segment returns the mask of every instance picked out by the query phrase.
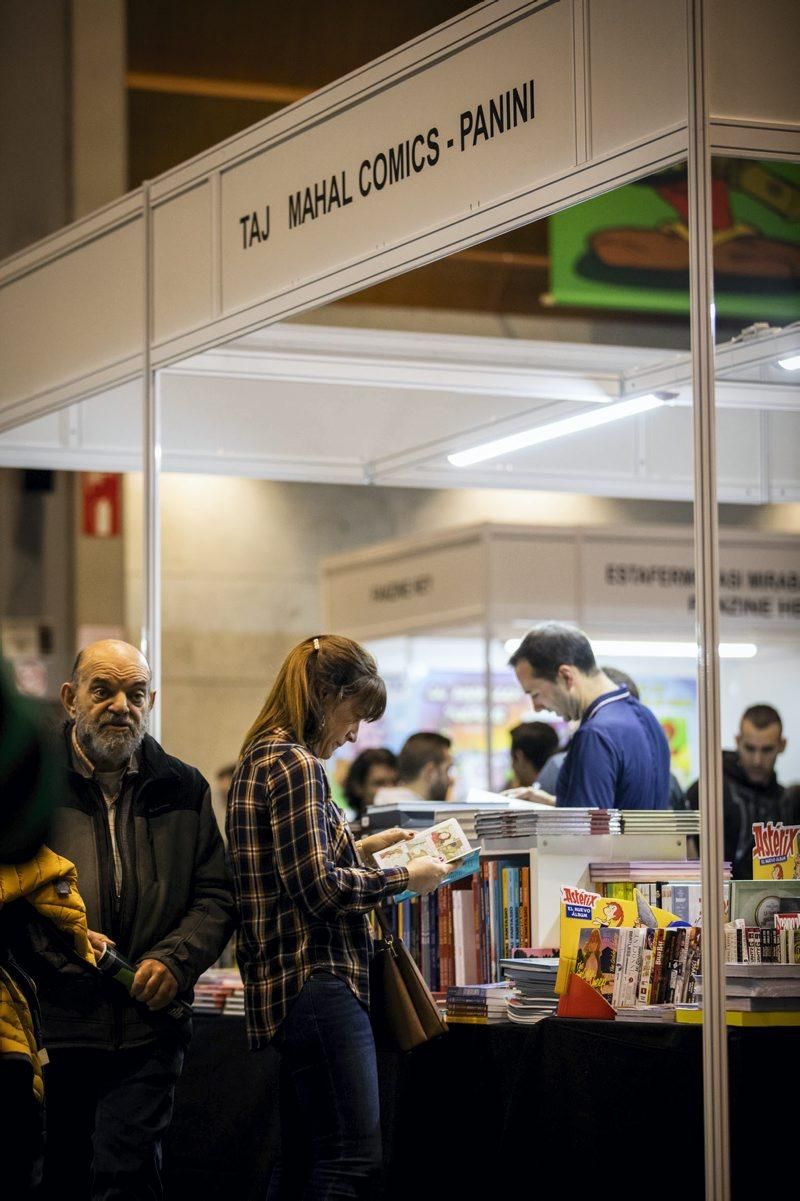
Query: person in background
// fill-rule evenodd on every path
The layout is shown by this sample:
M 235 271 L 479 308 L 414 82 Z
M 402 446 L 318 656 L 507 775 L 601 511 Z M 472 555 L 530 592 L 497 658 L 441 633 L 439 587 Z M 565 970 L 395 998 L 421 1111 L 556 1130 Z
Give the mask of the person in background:
M 235 762 L 221 767 L 215 775 L 215 782 L 212 794 L 212 807 L 224 845 L 227 846 L 227 839 L 225 826 L 229 789 L 235 769 Z
M 379 789 L 394 786 L 397 781 L 397 757 L 389 748 L 379 747 L 363 750 L 351 763 L 343 784 L 343 792 L 353 816 L 350 824 L 355 833 L 359 832 L 363 814 L 374 802 L 375 795 Z
M 231 788 L 227 822 L 229 847 L 241 919 L 237 955 L 244 982 L 247 1033 L 251 1050 L 272 1046 L 280 1053 L 281 1156 L 269 1182 L 268 1198 L 377 1197 L 382 1160 L 375 1044 L 368 1014 L 371 941 L 367 916 L 376 905 L 409 887 L 423 894 L 433 890 L 449 870 L 446 862 L 424 855 L 404 867 L 378 869 L 371 855 L 413 835 L 395 828 L 355 841 L 341 809 L 335 804 L 322 762 L 345 742 L 356 742 L 361 721 L 376 721 L 384 712 L 387 693 L 372 656 L 354 641 L 330 634 L 301 641 L 287 656 L 259 714 L 246 736 Z
M 617 668 L 606 666 L 600 669 L 618 686 L 625 686 L 636 700 L 640 700 L 640 695 L 638 687 L 630 675 Z M 685 793 L 674 773 L 670 770 L 669 783 L 669 807 L 675 810 L 685 809 Z
M 161 1012 L 178 995 L 189 1001 L 196 978 L 219 957 L 234 924 L 234 903 L 207 783 L 196 769 L 167 754 L 145 730 L 154 699 L 148 663 L 134 646 L 115 639 L 93 643 L 80 653 L 60 695 L 68 717 L 60 743 L 60 762 L 67 783 L 57 797 L 48 845 L 76 866 L 89 927 L 88 940 L 97 955 L 110 943 L 136 965 L 131 991 L 99 973 L 77 1002 L 65 972 L 38 981 L 48 1065 L 44 1071 L 48 1118 L 42 1195 L 47 1198 L 161 1198 L 161 1141 L 171 1119 L 174 1092 L 191 1026 Z
M 511 746 L 511 765 L 517 786 L 532 786 L 538 779 L 541 771 L 549 759 L 558 748 L 558 736 L 553 726 L 548 723 L 539 721 L 524 721 L 510 730 Z
M 380 789 L 375 796 L 374 805 L 393 804 L 409 801 L 446 801 L 451 782 L 454 763 L 451 738 L 436 732 L 417 732 L 407 738 L 398 755 L 398 784 L 393 787 Z
M 522 689 L 530 696 L 534 711 L 553 711 L 563 718 L 581 722 L 571 741 L 558 778 L 556 797 L 549 797 L 551 803 L 564 807 L 659 809 L 668 808 L 670 755 L 666 737 L 654 714 L 631 695 L 627 687 L 619 687 L 597 666 L 590 642 L 583 632 L 559 623 L 547 623 L 531 630 L 510 659 Z M 535 799 L 546 800 L 548 795 L 537 792 Z
M 775 769 L 776 760 L 786 746 L 780 714 L 769 704 L 755 704 L 742 714 L 735 750 L 722 750 L 723 788 L 724 859 L 731 862 L 733 878 L 742 879 L 752 878 L 752 853 L 754 846 L 752 827 L 754 822 L 791 822 L 792 803 L 786 801 L 786 790 L 778 780 Z M 699 781 L 695 781 L 687 791 L 686 802 L 688 808 L 697 809 L 699 804 Z
M 556 796 L 558 775 L 567 753 L 567 747 L 556 753 L 548 760 L 539 777 L 539 788 Z M 640 699 L 638 688 L 630 676 L 620 669 L 605 666 L 600 669 L 615 685 L 627 687 L 632 696 L 636 699 Z M 673 781 L 682 799 L 683 793 L 677 780 L 670 774 L 670 798 L 672 804 L 673 790 Z M 571 723 L 570 738 L 577 728 L 577 723 Z

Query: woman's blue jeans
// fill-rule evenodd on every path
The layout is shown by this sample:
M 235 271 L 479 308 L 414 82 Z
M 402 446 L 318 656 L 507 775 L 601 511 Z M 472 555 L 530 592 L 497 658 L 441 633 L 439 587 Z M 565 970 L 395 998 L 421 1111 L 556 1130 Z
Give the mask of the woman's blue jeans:
M 283 1021 L 273 1043 L 280 1053 L 281 1156 L 269 1182 L 268 1201 L 326 1201 L 330 1198 L 371 1199 L 380 1197 L 382 1155 L 375 1045 L 367 1011 L 355 997 L 347 983 L 326 971 L 312 973 Z

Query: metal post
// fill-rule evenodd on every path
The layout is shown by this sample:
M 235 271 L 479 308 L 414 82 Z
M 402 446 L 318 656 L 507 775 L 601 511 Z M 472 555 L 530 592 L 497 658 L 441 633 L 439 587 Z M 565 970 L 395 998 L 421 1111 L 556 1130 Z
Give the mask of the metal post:
M 728 1201 L 730 1192 L 728 1064 L 724 973 L 722 772 L 720 715 L 718 530 L 713 305 L 713 267 L 711 209 L 711 166 L 709 146 L 707 83 L 707 35 L 703 0 L 688 0 L 688 152 L 691 336 L 693 380 L 694 487 L 694 541 L 696 584 L 696 621 L 698 656 L 700 772 L 699 799 L 701 831 L 701 893 L 703 900 L 702 964 L 703 968 L 703 1067 L 706 1201 Z
M 493 791 L 492 768 L 493 730 L 493 687 L 492 654 L 493 618 L 491 564 L 491 541 L 488 531 L 484 531 L 482 540 L 483 544 L 483 561 L 484 583 L 483 598 L 484 617 L 483 630 L 484 652 L 485 708 L 486 768 L 486 787 L 488 791 Z
M 150 716 L 149 730 L 157 740 L 161 737 L 160 683 L 161 679 L 161 582 L 160 515 L 161 424 L 160 415 L 160 388 L 158 374 L 151 367 L 151 349 L 153 334 L 153 234 L 149 181 L 143 185 L 144 251 L 144 317 L 143 390 L 143 451 L 144 503 L 143 526 L 144 553 L 143 574 L 143 616 L 140 648 L 150 664 L 152 685 L 156 693 L 156 701 Z

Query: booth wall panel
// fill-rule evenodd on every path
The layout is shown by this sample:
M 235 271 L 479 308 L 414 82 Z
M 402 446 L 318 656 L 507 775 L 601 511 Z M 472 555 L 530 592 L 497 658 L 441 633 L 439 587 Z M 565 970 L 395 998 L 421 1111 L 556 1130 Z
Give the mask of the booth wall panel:
M 90 450 L 108 451 L 112 454 L 122 451 L 131 456 L 141 459 L 143 444 L 142 386 L 139 381 L 133 381 L 98 396 L 90 398 L 79 406 L 80 418 L 80 442 L 83 447 Z
M 769 464 L 772 500 L 800 500 L 800 413 L 770 413 L 769 418 L 769 430 L 767 455 Z
M 754 411 L 723 409 L 718 408 L 716 416 L 717 424 L 717 454 L 718 488 L 723 495 L 735 491 L 747 500 L 761 500 L 761 434 L 760 413 Z
M 575 620 L 579 607 L 576 545 L 573 538 L 539 536 L 533 544 L 528 540 L 498 536 L 490 540 L 490 572 L 492 600 L 510 612 L 513 607 L 515 617 L 529 616 L 531 620 Z
M 62 426 L 64 419 L 64 413 L 51 413 L 24 424 L 0 433 L 0 463 L 2 465 L 4 452 L 11 448 L 58 448 L 62 446 Z
M 144 266 L 142 221 L 138 218 L 101 235 L 0 288 L 0 343 L 3 347 L 3 371 L 0 377 L 0 404 L 11 403 L 97 371 L 140 352 L 144 334 Z
M 800 7 L 795 0 L 762 0 L 757 5 L 748 0 L 711 0 L 709 7 L 709 83 L 710 111 L 713 116 L 739 119 L 746 123 L 765 122 L 800 122 L 800 88 L 798 84 L 798 48 L 800 44 Z
M 212 226 L 211 180 L 174 197 L 156 207 L 153 218 L 154 260 L 154 339 L 156 343 L 206 322 L 214 316 L 212 290 L 212 257 L 215 231 Z
M 684 3 L 665 3 L 661 0 L 588 0 L 588 35 L 590 66 L 591 131 L 590 148 L 591 157 L 603 156 L 634 142 L 653 139 L 657 133 L 687 123 L 686 52 L 686 12 Z
M 485 576 L 485 560 L 483 543 L 474 539 L 460 545 L 451 545 L 407 556 L 400 555 L 357 566 L 348 572 L 343 583 L 336 580 L 336 574 L 329 574 L 325 580 L 325 612 L 329 625 L 335 630 L 355 630 L 423 619 L 436 621 L 447 620 L 449 615 L 459 615 L 469 608 L 478 608 L 484 604 Z

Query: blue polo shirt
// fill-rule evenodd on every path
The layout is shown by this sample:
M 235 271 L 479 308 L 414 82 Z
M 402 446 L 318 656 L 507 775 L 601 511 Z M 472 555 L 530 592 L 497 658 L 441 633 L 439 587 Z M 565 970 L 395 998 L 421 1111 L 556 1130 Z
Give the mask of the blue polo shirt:
M 666 736 L 653 713 L 632 696 L 624 686 L 598 698 L 588 706 L 572 739 L 558 778 L 556 789 L 556 806 L 631 809 L 669 809 L 670 754 Z

